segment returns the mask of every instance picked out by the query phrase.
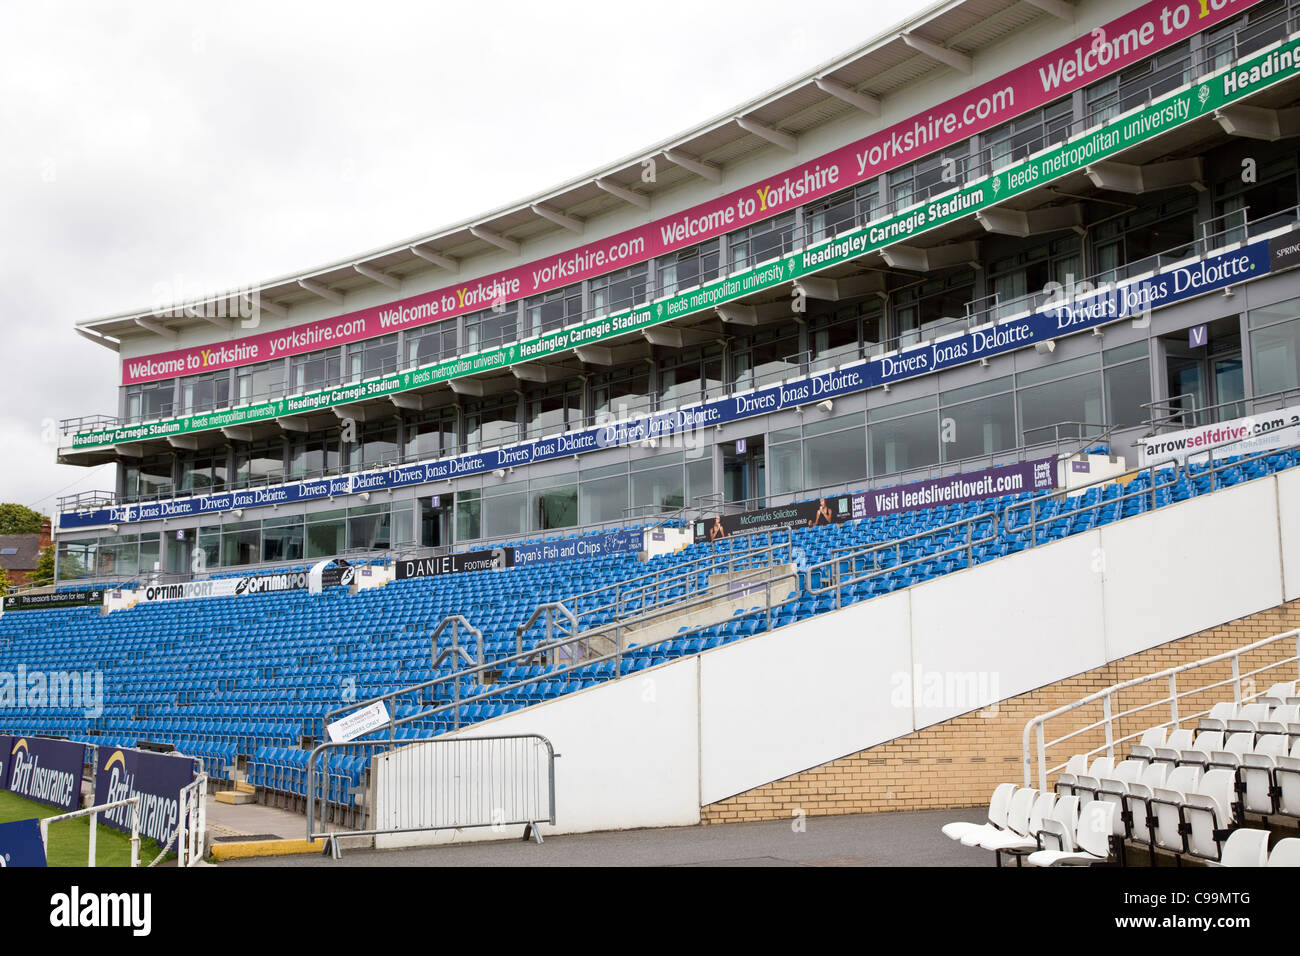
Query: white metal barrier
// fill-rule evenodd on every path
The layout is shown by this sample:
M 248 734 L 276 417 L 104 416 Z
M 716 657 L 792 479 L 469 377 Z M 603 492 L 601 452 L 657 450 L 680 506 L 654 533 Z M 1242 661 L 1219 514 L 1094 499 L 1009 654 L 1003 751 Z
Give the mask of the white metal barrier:
M 128 798 L 46 818 L 40 820 L 40 832 L 43 846 L 48 857 L 48 836 L 50 824 L 90 816 L 88 854 L 88 867 L 96 867 L 97 832 L 98 818 L 99 814 L 128 804 L 132 807 L 131 820 L 131 856 L 130 867 L 135 868 L 139 863 L 139 823 L 140 797 L 138 794 Z
M 1104 743 L 1080 753 L 1089 758 L 1103 753 L 1114 759 L 1117 745 L 1137 741 L 1146 729 L 1161 727 L 1169 730 L 1207 715 L 1209 709 L 1188 713 L 1180 713 L 1180 701 L 1211 691 L 1230 687 L 1233 702 L 1245 703 L 1262 696 L 1257 679 L 1267 674 L 1267 680 L 1280 683 L 1296 679 L 1300 670 L 1300 629 L 1294 629 L 1223 653 L 1116 684 L 1028 721 L 1023 732 L 1022 745 L 1025 787 L 1031 787 L 1036 774 L 1038 789 L 1048 790 L 1048 776 L 1065 768 L 1064 760 L 1049 766 L 1048 750 L 1100 729 L 1104 731 Z M 1096 703 L 1101 703 L 1101 717 L 1052 739 L 1047 738 L 1046 725 L 1050 721 Z M 1195 669 L 1227 661 L 1231 664 L 1231 677 L 1189 688 L 1179 688 L 1179 676 Z M 1286 641 L 1292 642 L 1296 650 L 1290 655 L 1243 672 L 1242 657 L 1250 653 Z M 1162 682 L 1168 691 L 1128 709 L 1115 712 L 1117 694 L 1148 684 L 1157 685 Z M 1116 727 L 1119 722 L 1147 711 L 1154 711 L 1145 727 L 1137 732 L 1116 736 Z

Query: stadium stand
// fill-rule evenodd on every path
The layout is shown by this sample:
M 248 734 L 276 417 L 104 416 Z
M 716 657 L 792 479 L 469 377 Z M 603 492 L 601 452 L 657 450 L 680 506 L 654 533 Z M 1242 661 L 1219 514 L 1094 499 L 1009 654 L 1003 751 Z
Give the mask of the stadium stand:
M 102 670 L 105 679 L 104 712 L 95 716 L 19 707 L 4 714 L 6 732 L 62 735 L 113 747 L 159 740 L 202 759 L 213 778 L 231 786 L 242 768 L 250 784 L 289 802 L 305 797 L 307 746 L 321 739 L 331 711 L 392 694 L 397 739 L 420 739 L 486 720 L 672 660 L 849 605 L 1300 463 L 1300 449 L 1224 459 L 1212 469 L 1193 464 L 1131 474 L 1076 492 L 1021 494 L 830 525 L 704 542 L 643 562 L 635 555 L 400 580 L 354 594 L 335 586 L 318 595 L 294 591 L 143 604 L 106 615 L 96 608 L 49 609 L 0 618 L 0 667 Z M 1045 794 L 1020 791 L 990 806 L 989 824 L 958 839 L 1022 859 L 1045 829 L 1064 833 L 1093 802 L 1116 808 L 1109 828 L 1140 844 L 1192 857 L 1219 859 L 1223 827 L 1231 819 L 1222 781 L 1233 774 L 1245 791 L 1231 808 L 1294 816 L 1300 803 L 1300 736 L 1293 685 L 1276 684 L 1256 703 L 1214 709 L 1198 732 L 1153 728 L 1118 766 L 1110 757 L 1072 761 L 1057 781 L 1058 796 L 1078 799 L 1057 813 Z M 704 592 L 716 573 L 765 573 L 788 562 L 799 569 L 771 607 L 758 605 L 627 648 L 617 659 L 588 663 L 547 658 L 547 637 L 534 611 L 541 604 L 566 601 L 580 608 L 583 631 L 615 628 Z M 447 633 L 430 642 L 441 620 L 462 614 L 483 632 L 482 658 L 471 667 L 430 657 L 451 645 Z M 366 760 L 356 756 L 330 766 L 329 802 L 354 809 L 366 774 Z M 1071 837 L 1058 852 L 1096 846 Z

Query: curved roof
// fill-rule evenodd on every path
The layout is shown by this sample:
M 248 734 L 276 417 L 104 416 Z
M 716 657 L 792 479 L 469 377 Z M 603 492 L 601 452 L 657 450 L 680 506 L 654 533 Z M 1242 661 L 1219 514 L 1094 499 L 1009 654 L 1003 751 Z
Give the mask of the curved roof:
M 648 210 L 651 198 L 698 176 L 717 183 L 723 169 L 760 151 L 776 148 L 793 149 L 800 135 L 855 110 L 878 116 L 881 99 L 940 70 L 970 72 L 972 55 L 1045 16 L 1074 20 L 1074 6 L 1067 0 L 944 0 L 882 32 L 875 38 L 785 84 L 682 133 L 537 194 L 462 221 L 330 264 L 268 280 L 256 286 L 262 309 L 284 316 L 292 304 L 325 299 L 340 303 L 342 294 L 381 285 L 397 290 L 403 279 L 438 268 L 454 275 L 463 261 L 504 248 L 517 254 L 528 241 L 566 229 L 578 235 L 584 223 L 628 202 Z M 199 315 L 161 318 L 153 308 L 78 322 L 76 330 L 88 339 L 115 349 L 123 335 L 171 334 L 177 328 L 213 321 Z M 252 293 L 251 287 L 214 294 L 192 306 L 226 304 L 217 314 L 236 315 L 239 297 Z M 649 157 L 664 160 L 653 183 L 641 182 L 642 163 Z

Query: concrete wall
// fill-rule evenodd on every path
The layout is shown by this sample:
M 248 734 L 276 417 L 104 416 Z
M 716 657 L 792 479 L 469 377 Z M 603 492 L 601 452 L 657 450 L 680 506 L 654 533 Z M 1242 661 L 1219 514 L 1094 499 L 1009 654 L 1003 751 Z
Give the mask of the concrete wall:
M 559 832 L 695 823 L 700 807 L 1110 663 L 1196 632 L 1280 605 L 1296 589 L 1300 552 L 1300 472 L 1250 482 L 762 635 L 479 725 L 473 734 L 543 733 L 563 756 L 556 764 Z

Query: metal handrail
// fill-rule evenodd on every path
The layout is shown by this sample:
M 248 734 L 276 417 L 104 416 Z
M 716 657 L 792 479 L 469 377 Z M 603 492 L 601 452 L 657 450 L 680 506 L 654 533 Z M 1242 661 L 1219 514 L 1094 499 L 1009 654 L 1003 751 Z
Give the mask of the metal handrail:
M 1033 754 L 1037 755 L 1039 787 L 1046 791 L 1048 775 L 1057 772 L 1066 764 L 1048 768 L 1046 760 L 1047 748 L 1104 727 L 1106 743 L 1087 752 L 1084 756 L 1090 756 L 1104 750 L 1113 758 L 1116 745 L 1141 737 L 1145 730 L 1115 738 L 1114 729 L 1117 720 L 1168 704 L 1170 709 L 1170 719 L 1152 727 L 1176 727 L 1183 722 L 1205 716 L 1209 710 L 1187 715 L 1179 714 L 1179 700 L 1232 684 L 1235 701 L 1239 703 L 1263 696 L 1262 692 L 1242 698 L 1242 681 L 1278 667 L 1296 663 L 1296 673 L 1300 677 L 1300 629 L 1293 629 L 1223 653 L 1115 684 L 1073 702 L 1032 718 L 1026 723 L 1022 736 L 1022 750 L 1025 787 L 1032 786 L 1034 763 Z M 1103 718 L 1050 741 L 1045 740 L 1045 726 L 1048 721 L 1098 701 L 1104 704 Z M 1116 714 L 1112 712 L 1113 699 L 1119 692 L 1159 680 L 1169 681 L 1169 695 Z M 1178 690 L 1176 677 L 1193 669 L 1223 661 L 1232 661 L 1232 677 L 1188 690 Z M 1241 674 L 1240 665 L 1242 656 L 1288 638 L 1296 642 L 1296 654 Z M 1031 748 L 1031 735 L 1036 740 Z
M 1146 423 L 1150 431 L 1144 437 L 1156 437 L 1160 428 L 1176 428 L 1180 429 L 1217 423 L 1220 419 L 1218 413 L 1220 409 L 1251 406 L 1251 413 L 1279 410 L 1287 400 L 1300 399 L 1300 386 L 1198 407 L 1194 402 L 1197 396 L 1193 393 L 1185 393 L 1140 405 L 1153 413 Z M 1265 403 L 1275 400 L 1279 403 L 1276 408 L 1262 409 L 1255 407 L 1258 403 Z M 1193 399 L 1193 404 L 1186 408 L 1175 405 L 1180 399 Z M 1206 421 L 1200 421 L 1201 413 L 1212 413 Z M 1189 416 L 1193 417 L 1191 426 L 1183 419 Z
M 903 569 L 927 563 L 955 553 L 966 552 L 968 565 L 973 562 L 973 547 L 1000 539 L 999 527 L 1008 534 L 1029 532 L 1023 549 L 1030 549 L 1051 542 L 1051 538 L 1039 542 L 1038 528 L 1109 507 L 1122 507 L 1126 501 L 1148 498 L 1153 508 L 1158 506 L 1158 491 L 1176 487 L 1181 474 L 1189 480 L 1209 477 L 1211 492 L 1215 487 L 1215 476 L 1223 471 L 1276 455 L 1280 449 L 1271 449 L 1240 457 L 1236 461 L 1214 460 L 1214 452 L 1254 439 L 1249 436 L 1203 447 L 1197 454 L 1209 455 L 1209 465 L 1193 473 L 1190 461 L 1182 465 L 1169 461 L 1152 462 L 1124 473 L 1044 494 L 1034 494 L 1028 500 L 1010 503 L 997 509 L 934 528 L 905 539 L 874 544 L 804 567 L 808 582 L 805 588 L 810 594 L 835 593 L 835 607 L 843 606 L 842 590 Z M 980 521 L 992 521 L 993 531 L 990 536 L 938 553 L 928 553 L 912 560 L 881 569 L 876 566 L 878 552 L 895 548 L 904 540 L 953 534 Z M 1113 484 L 1122 489 L 1121 494 L 1072 509 L 1066 514 L 1054 513 L 1048 517 L 1040 517 L 1045 506 L 1074 498 L 1083 498 L 1089 490 Z M 1148 486 L 1135 491 L 1128 491 L 1134 477 L 1144 473 L 1149 475 Z M 856 576 L 858 561 L 873 558 L 872 570 Z M 1012 518 L 1026 508 L 1030 509 L 1029 520 L 1023 524 L 1012 524 Z M 844 579 L 840 570 L 841 563 L 847 561 L 854 576 Z M 1164 472 L 1170 472 L 1167 481 L 1159 477 Z M 830 576 L 830 583 L 821 582 L 822 576 Z M 814 587 L 813 572 L 817 572 L 818 582 Z M 1123 477 L 1130 480 L 1117 484 Z
M 326 724 L 338 716 L 384 701 L 390 715 L 389 722 L 375 732 L 388 731 L 390 742 L 396 739 L 396 728 L 420 720 L 428 720 L 451 709 L 454 728 L 460 729 L 460 707 L 503 696 L 534 683 L 553 680 L 580 668 L 612 660 L 621 671 L 622 658 L 631 648 L 623 643 L 628 628 L 640 628 L 666 616 L 725 599 L 727 595 L 713 595 L 652 612 L 636 618 L 603 625 L 533 649 L 421 682 L 331 710 L 325 717 Z M 608 640 L 612 632 L 615 650 L 601 655 L 587 655 L 565 667 L 550 670 L 544 675 L 508 684 L 495 685 L 489 690 L 401 718 L 396 717 L 395 705 L 399 697 L 415 694 L 452 682 L 458 684 L 464 680 L 478 677 L 490 671 L 496 672 L 515 664 L 529 663 L 541 653 L 550 652 L 554 657 L 559 649 L 582 643 L 589 650 L 593 639 L 603 637 Z M 729 615 L 728 621 L 760 614 L 765 615 L 770 630 L 772 611 L 794 600 L 798 592 L 798 573 L 786 572 L 753 585 L 764 588 L 764 604 L 741 614 Z M 717 620 L 638 644 L 637 647 L 651 647 L 683 638 L 716 625 Z M 772 601 L 772 589 L 780 581 L 794 581 L 795 588 L 781 600 Z

